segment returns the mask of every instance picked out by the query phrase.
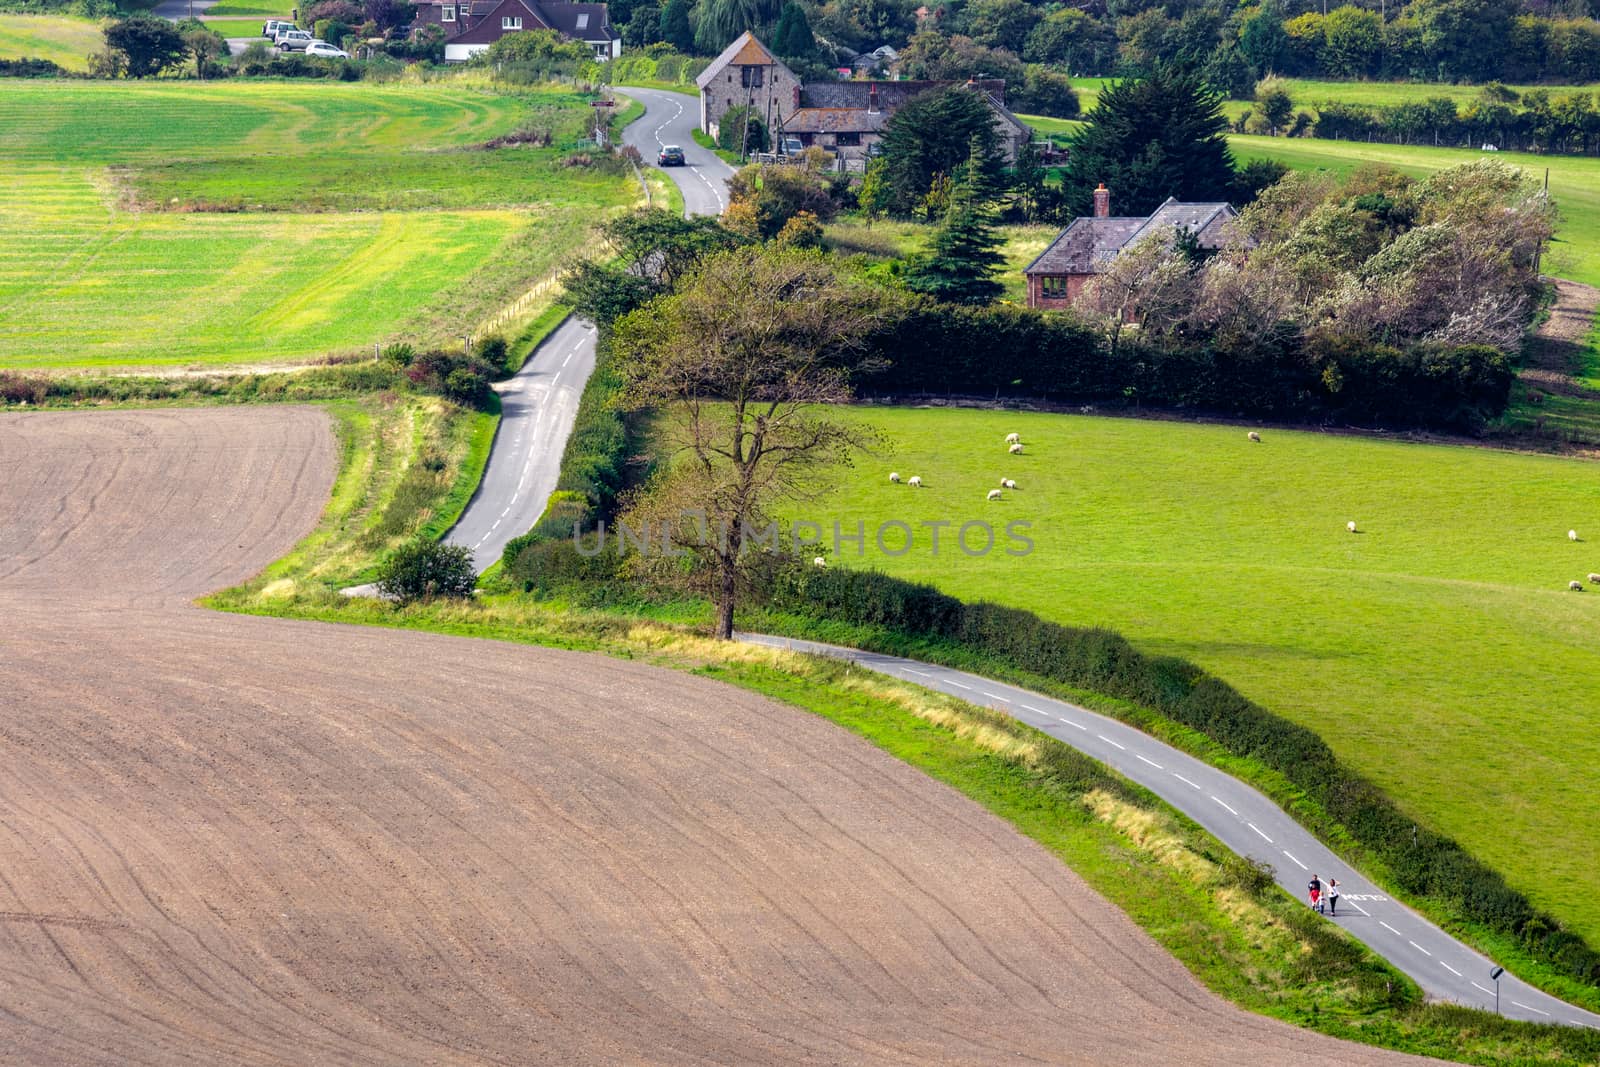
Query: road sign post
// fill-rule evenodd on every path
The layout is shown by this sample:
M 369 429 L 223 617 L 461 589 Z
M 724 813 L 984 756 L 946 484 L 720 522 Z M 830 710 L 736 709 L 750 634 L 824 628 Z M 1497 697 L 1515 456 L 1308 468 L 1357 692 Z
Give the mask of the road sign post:
M 1500 1012 L 1499 996 L 1500 984 L 1500 978 L 1504 972 L 1504 968 L 1496 965 L 1490 973 L 1491 980 L 1495 981 L 1495 1010 L 1498 1015 Z

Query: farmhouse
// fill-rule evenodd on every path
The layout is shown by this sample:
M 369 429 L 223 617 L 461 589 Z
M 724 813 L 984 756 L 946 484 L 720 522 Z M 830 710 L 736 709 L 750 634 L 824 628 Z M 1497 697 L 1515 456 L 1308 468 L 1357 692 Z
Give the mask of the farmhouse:
M 446 33 L 445 56 L 446 62 L 463 62 L 481 53 L 506 34 L 526 30 L 552 30 L 569 39 L 582 41 L 592 49 L 597 59 L 606 60 L 621 55 L 622 37 L 611 27 L 606 3 L 574 3 L 561 0 L 462 0 L 458 3 L 441 0 L 421 0 L 417 5 L 414 26 L 439 25 Z
M 718 125 L 723 115 L 735 107 L 752 107 L 772 131 L 782 128 L 786 116 L 792 113 L 798 105 L 801 83 L 797 76 L 747 30 L 737 38 L 705 68 L 696 80 L 700 93 L 700 128 L 715 140 L 718 136 Z
M 731 108 L 751 106 L 772 131 L 784 137 L 798 139 L 804 146 L 820 146 L 846 159 L 866 157 L 882 137 L 894 112 L 918 94 L 960 83 L 944 81 L 836 81 L 805 84 L 748 31 L 727 47 L 697 78 L 701 99 L 700 129 L 715 139 L 721 119 Z M 1032 138 L 1032 131 L 1004 107 L 1004 80 L 968 81 L 968 87 L 981 94 L 994 113 L 1001 150 L 1008 163 L 1014 161 L 1023 144 Z
M 1122 251 L 1162 227 L 1174 227 L 1194 234 L 1201 249 L 1214 250 L 1221 247 L 1228 237 L 1229 222 L 1238 216 L 1233 207 L 1225 202 L 1186 203 L 1170 198 L 1147 217 L 1113 217 L 1110 213 L 1110 192 L 1102 182 L 1094 192 L 1093 216 L 1076 218 L 1025 270 L 1028 307 L 1055 308 L 1070 306 L 1080 295 L 1085 285 Z
M 846 158 L 865 158 L 883 137 L 893 113 L 916 96 L 958 83 L 945 81 L 845 81 L 802 85 L 797 107 L 781 127 L 782 136 L 798 138 L 805 146 L 817 145 Z M 1005 82 L 998 79 L 966 82 L 968 88 L 981 94 L 993 113 L 1000 149 L 1007 163 L 1013 163 L 1022 146 L 1031 139 L 1032 131 L 1003 105 Z

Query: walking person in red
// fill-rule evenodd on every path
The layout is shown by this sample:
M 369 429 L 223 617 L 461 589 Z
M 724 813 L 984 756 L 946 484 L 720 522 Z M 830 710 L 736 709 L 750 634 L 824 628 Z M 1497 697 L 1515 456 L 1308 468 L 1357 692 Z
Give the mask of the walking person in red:
M 1308 894 L 1311 906 L 1319 912 L 1323 912 L 1322 883 L 1314 872 L 1308 884 Z

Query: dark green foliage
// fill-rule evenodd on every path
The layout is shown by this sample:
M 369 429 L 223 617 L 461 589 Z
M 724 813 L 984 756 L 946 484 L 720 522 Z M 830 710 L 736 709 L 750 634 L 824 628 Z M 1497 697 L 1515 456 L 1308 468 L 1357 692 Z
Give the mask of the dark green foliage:
M 708 217 L 687 218 L 667 211 L 648 209 L 613 218 L 602 226 L 602 236 L 617 253 L 617 264 L 603 265 L 585 261 L 572 266 L 562 277 L 564 292 L 562 299 L 578 316 L 596 324 L 604 334 L 616 319 L 671 288 L 674 283 L 689 272 L 707 255 L 738 246 L 744 239 L 724 228 L 717 219 Z
M 677 51 L 687 54 L 692 54 L 694 50 L 694 32 L 689 19 L 690 3 L 686 0 L 667 0 L 666 6 L 661 9 L 659 39 Z
M 1471 432 L 1505 409 L 1513 376 L 1507 357 L 1491 348 L 1420 346 L 1405 350 L 1379 345 L 1319 339 L 1303 347 L 1290 340 L 1280 349 L 1244 359 L 1199 344 L 1162 346 L 1126 339 L 1109 353 L 1103 332 L 1069 314 L 1005 305 L 975 307 L 916 302 L 872 339 L 873 353 L 888 364 L 861 383 L 862 393 L 895 396 L 924 394 L 1047 398 L 1071 403 L 1127 404 L 1392 427 L 1427 426 Z
M 1073 687 L 1126 700 L 1207 735 L 1226 751 L 1269 767 L 1312 798 L 1358 845 L 1379 859 L 1406 892 L 1431 897 L 1466 919 L 1517 938 L 1529 952 L 1582 982 L 1600 982 L 1600 954 L 1533 905 L 1453 841 L 1420 826 L 1374 785 L 1343 765 L 1316 733 L 1261 708 L 1198 667 L 1178 659 L 1149 657 L 1113 631 L 1062 626 L 1021 610 L 985 603 L 966 603 L 932 588 L 869 571 L 803 568 L 788 572 L 790 580 L 775 587 L 773 607 L 818 619 L 891 631 L 867 647 L 895 651 L 894 635 L 951 643 L 1012 669 Z M 1265 872 L 1237 869 L 1232 872 L 1244 884 L 1258 883 Z
M 50 60 L 32 58 L 10 59 L 0 58 L 0 77 L 17 77 L 21 78 L 44 77 L 69 77 L 70 73 Z
M 470 598 L 476 585 L 476 574 L 473 568 L 470 551 L 466 547 L 418 539 L 400 547 L 381 565 L 377 585 L 382 595 L 403 602 L 441 597 Z
M 814 54 L 817 46 L 805 9 L 793 0 L 789 0 L 784 5 L 772 36 L 771 47 L 778 56 L 787 59 L 804 59 Z
M 1266 189 L 1275 184 L 1288 174 L 1290 167 L 1277 160 L 1258 158 L 1245 164 L 1235 173 L 1227 198 L 1229 202 L 1237 207 L 1242 207 L 1252 202 Z
M 953 176 L 974 157 L 974 143 L 978 146 L 976 158 L 979 173 L 986 182 L 997 182 L 1002 166 L 991 109 L 978 94 L 960 85 L 928 92 L 912 100 L 894 114 L 883 139 L 884 177 L 893 213 L 908 214 L 917 207 L 937 175 Z
M 36 405 L 50 403 L 185 401 L 216 399 L 235 402 L 336 399 L 354 392 L 370 392 L 401 389 L 406 381 L 393 366 L 370 362 L 312 368 L 304 371 L 186 377 L 30 377 L 0 370 L 0 403 Z
M 628 271 L 581 260 L 562 275 L 563 290 L 562 301 L 571 307 L 576 315 L 606 329 L 620 316 L 643 306 L 657 291 L 649 279 Z
M 1005 240 L 994 230 L 992 210 L 975 187 L 974 166 L 970 165 L 953 191 L 950 205 L 931 238 L 926 252 L 912 260 L 905 277 L 906 287 L 941 301 L 963 304 L 987 304 L 998 298 L 1004 288 L 996 278 L 1005 262 L 1001 249 Z
M 480 360 L 491 366 L 502 366 L 506 364 L 508 353 L 508 347 L 506 339 L 501 334 L 490 334 L 477 339 L 473 346 L 474 355 Z
M 1170 196 L 1185 201 L 1218 201 L 1227 199 L 1234 174 L 1233 159 L 1225 137 L 1227 126 L 1218 97 L 1198 74 L 1162 64 L 1141 80 L 1116 82 L 1103 90 L 1089 122 L 1071 140 L 1071 155 L 1064 172 L 1064 189 L 1074 214 L 1089 214 L 1092 192 L 1101 181 L 1112 190 L 1114 215 L 1125 216 L 1147 215 Z
M 1068 77 L 1038 64 L 1031 64 L 1026 67 L 1025 79 L 1020 86 L 1007 86 L 1007 104 L 1014 111 L 1066 119 L 1076 118 L 1080 112 L 1079 100 Z
M 769 151 L 771 144 L 767 127 L 762 120 L 760 110 L 753 106 L 740 105 L 729 109 L 718 122 L 718 146 L 725 151 L 744 157 L 753 153 Z M 744 142 L 741 147 L 741 135 Z
M 104 32 L 107 48 L 123 56 L 128 77 L 140 78 L 156 75 L 184 60 L 187 50 L 181 35 L 173 23 L 166 20 L 147 16 L 133 16 L 112 23 Z
M 490 383 L 498 376 L 504 361 L 492 365 L 475 355 L 434 350 L 418 354 L 404 371 L 407 378 L 417 389 L 443 396 L 465 406 L 488 409 L 494 396 Z

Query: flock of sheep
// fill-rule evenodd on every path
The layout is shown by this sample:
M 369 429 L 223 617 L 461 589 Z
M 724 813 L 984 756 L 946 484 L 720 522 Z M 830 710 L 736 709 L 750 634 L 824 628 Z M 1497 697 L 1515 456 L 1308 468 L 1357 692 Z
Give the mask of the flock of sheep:
M 1001 488 L 988 490 L 986 500 L 997 501 L 1003 499 L 1003 490 L 1017 490 L 1017 484 L 1012 478 L 1001 478 Z M 1005 438 L 1008 454 L 1020 454 L 1024 451 L 1019 433 L 1010 433 Z M 924 485 L 921 476 L 914 475 L 905 480 L 911 488 L 920 488 Z M 1568 585 L 1569 591 L 1580 592 L 1584 590 L 1584 583 L 1573 579 Z M 1247 440 L 1253 443 L 1262 443 L 1261 435 L 1256 431 L 1247 431 Z M 1357 522 L 1347 521 L 1346 528 L 1349 533 L 1356 534 L 1360 532 Z M 1586 576 L 1589 583 L 1600 585 L 1600 573 L 1590 573 Z M 890 483 L 899 484 L 903 481 L 898 472 L 891 472 L 889 476 Z M 1569 541 L 1578 542 L 1580 538 L 1576 530 L 1568 530 Z M 821 557 L 816 557 L 813 562 L 818 566 L 825 566 L 825 560 Z
M 1018 488 L 1016 481 L 1010 478 L 1001 478 L 1000 488 L 988 490 L 986 500 L 997 501 L 1002 499 L 1004 490 L 1014 490 Z M 1012 455 L 1022 454 L 1024 449 L 1019 434 L 1014 432 L 1006 435 L 1005 442 L 1008 453 Z M 921 488 L 923 484 L 922 478 L 916 474 L 906 479 L 906 484 L 913 488 Z M 899 484 L 903 481 L 899 472 L 891 472 L 889 478 L 890 483 Z

